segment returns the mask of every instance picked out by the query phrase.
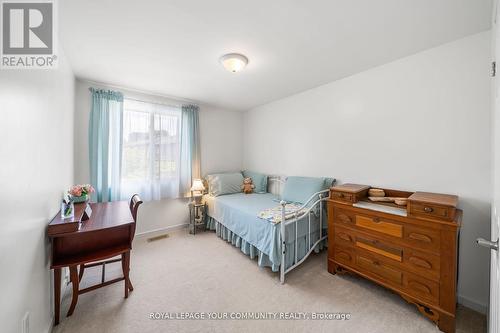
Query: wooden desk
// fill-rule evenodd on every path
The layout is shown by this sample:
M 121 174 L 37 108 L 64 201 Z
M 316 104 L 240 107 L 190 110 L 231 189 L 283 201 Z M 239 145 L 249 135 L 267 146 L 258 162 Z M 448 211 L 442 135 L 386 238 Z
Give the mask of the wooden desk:
M 61 281 L 61 267 L 70 267 L 70 277 L 73 287 L 73 298 L 67 316 L 72 315 L 78 299 L 78 295 L 125 279 L 126 298 L 129 290 L 133 290 L 128 278 L 131 245 L 135 230 L 135 223 L 127 201 L 120 201 L 108 203 L 94 203 L 90 204 L 92 211 L 90 219 L 84 213 L 85 203 L 75 205 L 75 218 L 71 220 L 61 220 L 60 213 L 50 222 L 47 232 L 52 244 L 51 259 L 51 269 L 54 269 L 54 292 L 55 314 L 55 325 L 59 324 Z M 122 254 L 122 266 L 124 273 L 123 277 L 108 281 L 82 290 L 78 288 L 80 278 L 77 269 L 79 265 L 91 262 L 102 260 Z

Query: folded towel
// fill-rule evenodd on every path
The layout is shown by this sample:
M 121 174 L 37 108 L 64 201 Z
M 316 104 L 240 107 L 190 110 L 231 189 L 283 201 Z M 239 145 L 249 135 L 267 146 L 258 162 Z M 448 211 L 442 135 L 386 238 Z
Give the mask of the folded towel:
M 272 223 L 277 224 L 282 221 L 282 205 L 272 208 L 266 209 L 260 212 L 258 215 L 259 218 L 267 220 Z M 305 208 L 299 210 L 300 206 L 291 202 L 290 204 L 285 205 L 285 219 L 287 220 L 293 218 L 297 215 L 297 217 L 303 216 L 306 210 Z

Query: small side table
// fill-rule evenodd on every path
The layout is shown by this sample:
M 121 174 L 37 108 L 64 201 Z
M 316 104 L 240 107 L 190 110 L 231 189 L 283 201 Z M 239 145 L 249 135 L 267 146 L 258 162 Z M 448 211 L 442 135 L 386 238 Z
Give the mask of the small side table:
M 197 229 L 200 228 L 205 229 L 207 207 L 206 203 L 203 203 L 197 204 L 194 202 L 190 202 L 189 205 L 190 218 L 189 221 L 189 233 L 192 234 L 196 234 Z

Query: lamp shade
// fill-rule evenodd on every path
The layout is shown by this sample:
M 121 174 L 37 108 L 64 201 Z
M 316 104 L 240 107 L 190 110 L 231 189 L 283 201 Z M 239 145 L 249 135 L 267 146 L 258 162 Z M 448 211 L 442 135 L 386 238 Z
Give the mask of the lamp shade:
M 191 191 L 204 191 L 205 189 L 205 188 L 201 179 L 195 179 L 191 188 Z

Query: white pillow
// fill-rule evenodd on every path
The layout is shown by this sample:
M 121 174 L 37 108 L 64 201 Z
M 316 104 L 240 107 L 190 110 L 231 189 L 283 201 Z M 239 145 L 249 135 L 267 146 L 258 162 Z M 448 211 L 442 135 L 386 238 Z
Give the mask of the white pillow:
M 207 179 L 209 190 L 209 194 L 214 196 L 218 196 L 226 194 L 240 193 L 243 182 L 243 176 L 241 172 L 237 172 L 233 173 L 225 173 L 209 175 L 206 177 Z

